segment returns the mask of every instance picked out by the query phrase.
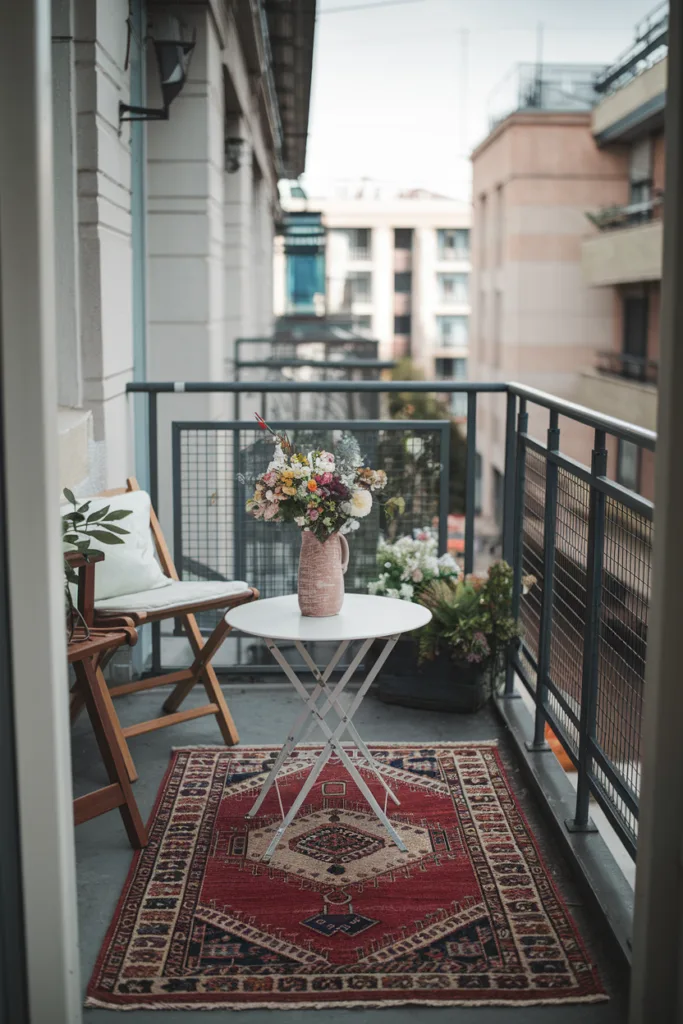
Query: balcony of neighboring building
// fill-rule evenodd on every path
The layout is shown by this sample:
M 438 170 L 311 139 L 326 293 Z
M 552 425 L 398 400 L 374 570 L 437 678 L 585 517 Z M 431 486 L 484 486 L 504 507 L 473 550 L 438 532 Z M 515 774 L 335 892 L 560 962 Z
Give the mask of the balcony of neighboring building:
M 657 360 L 610 351 L 598 353 L 595 367 L 581 373 L 577 401 L 581 404 L 598 410 L 603 414 L 631 422 L 644 429 L 655 430 L 657 415 L 657 386 L 658 364 Z
M 593 110 L 592 129 L 598 146 L 627 141 L 636 135 L 657 130 L 663 124 L 666 95 L 667 70 L 668 2 L 662 2 L 636 27 L 634 42 L 616 61 L 599 76 L 596 82 L 596 90 L 603 97 Z
M 582 247 L 582 264 L 585 281 L 591 286 L 603 286 L 661 280 L 662 270 L 663 222 L 661 218 L 663 192 L 658 191 L 650 197 L 623 205 L 606 208 L 594 214 L 588 214 L 589 218 L 598 229 L 598 233 L 584 240 Z

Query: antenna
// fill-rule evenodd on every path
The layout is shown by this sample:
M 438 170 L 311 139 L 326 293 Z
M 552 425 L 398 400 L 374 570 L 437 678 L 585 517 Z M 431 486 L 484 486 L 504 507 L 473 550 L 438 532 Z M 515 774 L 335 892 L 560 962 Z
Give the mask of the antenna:
M 537 23 L 536 46 L 536 87 L 535 104 L 538 108 L 542 107 L 543 80 L 542 76 L 544 35 L 544 26 L 542 22 Z

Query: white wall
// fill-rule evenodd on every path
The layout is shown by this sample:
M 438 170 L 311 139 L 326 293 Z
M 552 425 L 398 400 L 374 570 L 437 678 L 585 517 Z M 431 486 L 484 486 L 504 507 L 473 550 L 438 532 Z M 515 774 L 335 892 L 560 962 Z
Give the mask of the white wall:
M 78 188 L 78 236 L 80 251 L 80 313 L 84 403 L 93 411 L 95 440 L 106 441 L 106 482 L 113 487 L 122 484 L 131 466 L 131 451 L 128 438 L 128 404 L 124 387 L 132 377 L 133 356 L 132 337 L 132 276 L 129 132 L 125 125 L 119 133 L 119 101 L 129 101 L 128 73 L 125 69 L 127 0 L 75 0 L 75 34 Z

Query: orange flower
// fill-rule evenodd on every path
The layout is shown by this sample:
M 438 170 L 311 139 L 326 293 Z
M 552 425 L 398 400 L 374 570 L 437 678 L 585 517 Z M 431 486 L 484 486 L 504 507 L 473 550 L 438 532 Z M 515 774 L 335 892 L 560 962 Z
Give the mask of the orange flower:
M 312 492 L 317 490 L 317 483 L 314 479 L 310 479 L 307 484 L 308 490 Z

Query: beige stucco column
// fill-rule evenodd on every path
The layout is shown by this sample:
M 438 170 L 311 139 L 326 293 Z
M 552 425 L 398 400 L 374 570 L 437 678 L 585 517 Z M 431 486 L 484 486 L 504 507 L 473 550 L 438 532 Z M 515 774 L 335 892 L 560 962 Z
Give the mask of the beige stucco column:
M 680 285 L 683 268 L 683 196 L 677 186 L 683 176 L 683 6 L 680 0 L 671 4 L 669 35 L 669 74 L 666 121 L 667 147 L 666 180 L 675 184 L 666 194 L 662 316 L 654 536 L 653 593 L 649 624 L 643 735 L 643 782 L 640 797 L 640 825 L 638 842 L 630 1024 L 676 1024 L 683 1019 L 682 981 L 683 953 L 683 689 L 680 633 L 683 610 L 683 532 L 680 527 L 683 508 L 683 364 L 683 290 Z

